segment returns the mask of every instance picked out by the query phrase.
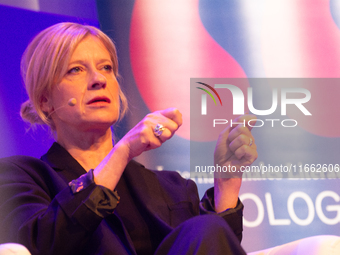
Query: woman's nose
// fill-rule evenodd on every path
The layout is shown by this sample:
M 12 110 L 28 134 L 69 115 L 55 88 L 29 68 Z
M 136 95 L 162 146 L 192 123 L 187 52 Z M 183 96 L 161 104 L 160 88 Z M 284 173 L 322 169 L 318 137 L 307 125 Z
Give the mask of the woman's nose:
M 91 71 L 91 76 L 89 84 L 89 89 L 98 89 L 105 88 L 106 86 L 107 80 L 105 76 L 98 71 L 93 71 L 92 73 Z

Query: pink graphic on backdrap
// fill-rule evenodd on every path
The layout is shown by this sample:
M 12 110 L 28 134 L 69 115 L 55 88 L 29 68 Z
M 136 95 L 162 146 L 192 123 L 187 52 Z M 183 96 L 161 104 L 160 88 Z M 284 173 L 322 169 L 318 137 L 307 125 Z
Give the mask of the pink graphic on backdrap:
M 293 0 L 280 0 L 278 1 L 266 1 L 266 6 L 262 24 L 262 53 L 263 63 L 267 77 L 276 78 L 340 78 L 340 32 L 333 19 L 331 14 L 329 1 L 325 0 L 317 0 L 313 1 L 303 0 L 299 1 Z M 293 113 L 288 116 L 292 118 L 297 118 L 299 126 L 311 133 L 322 136 L 333 137 L 340 136 L 340 119 L 338 115 L 338 109 L 340 109 L 340 100 L 338 100 L 340 93 L 340 84 L 336 84 L 332 81 L 330 86 L 326 86 L 311 84 L 305 84 L 304 87 L 310 90 L 312 97 L 310 107 L 313 107 L 311 118 L 301 118 Z
M 304 116 L 300 110 L 295 106 L 291 106 L 287 111 L 288 117 L 297 120 L 298 126 L 313 134 L 326 137 L 340 137 L 340 126 L 339 113 L 340 105 L 339 101 L 340 87 L 340 79 L 334 79 L 330 78 L 318 79 L 315 78 L 311 79 L 302 79 L 299 83 L 298 87 L 308 89 L 312 95 L 310 101 L 304 104 L 306 108 L 313 116 Z M 298 99 L 305 95 L 301 94 L 294 94 Z M 290 98 L 295 98 L 293 93 L 287 97 Z M 286 87 L 290 87 L 288 83 Z
M 134 77 L 141 95 L 149 109 L 153 111 L 171 107 L 177 107 L 183 114 L 183 125 L 176 133 L 182 137 L 190 139 L 190 78 L 210 78 L 226 77 L 245 78 L 246 76 L 242 68 L 233 57 L 214 41 L 205 29 L 199 17 L 198 0 L 192 1 L 173 0 L 169 1 L 150 0 L 146 1 L 136 0 L 131 21 L 130 46 L 131 62 Z M 204 136 L 204 140 L 213 140 L 217 138 L 213 135 Z

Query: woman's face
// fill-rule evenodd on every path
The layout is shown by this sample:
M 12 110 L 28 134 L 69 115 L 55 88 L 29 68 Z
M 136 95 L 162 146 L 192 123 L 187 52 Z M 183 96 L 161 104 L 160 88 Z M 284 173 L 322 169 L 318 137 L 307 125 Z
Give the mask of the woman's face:
M 51 96 L 44 105 L 49 105 L 49 111 L 56 127 L 56 131 L 59 136 L 60 131 L 70 130 L 87 131 L 105 131 L 118 119 L 119 113 L 119 86 L 113 71 L 113 65 L 108 51 L 100 40 L 93 36 L 87 36 L 79 43 L 71 57 L 68 64 L 67 72 L 62 79 L 61 82 L 52 88 Z M 68 104 L 71 98 L 74 105 Z

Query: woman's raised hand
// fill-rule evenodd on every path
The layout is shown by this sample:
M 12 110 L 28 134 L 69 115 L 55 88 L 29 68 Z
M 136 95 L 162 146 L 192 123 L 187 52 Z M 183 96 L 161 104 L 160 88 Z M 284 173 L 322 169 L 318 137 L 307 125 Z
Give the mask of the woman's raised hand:
M 182 124 L 182 115 L 177 109 L 173 108 L 169 108 L 164 110 L 154 112 L 147 115 L 134 127 L 118 142 L 116 146 L 126 146 L 128 153 L 127 155 L 129 160 L 139 155 L 143 152 L 160 147 L 163 143 L 172 137 L 177 130 Z M 157 126 L 159 131 L 155 132 L 156 127 Z
M 182 115 L 176 108 L 169 108 L 164 110 L 150 113 L 133 128 L 118 142 L 104 159 L 94 170 L 94 179 L 97 184 L 104 186 L 112 190 L 114 190 L 126 166 L 130 160 L 145 151 L 157 148 L 162 145 L 165 141 L 171 138 L 182 123 Z M 156 125 L 161 125 L 159 131 L 155 132 Z

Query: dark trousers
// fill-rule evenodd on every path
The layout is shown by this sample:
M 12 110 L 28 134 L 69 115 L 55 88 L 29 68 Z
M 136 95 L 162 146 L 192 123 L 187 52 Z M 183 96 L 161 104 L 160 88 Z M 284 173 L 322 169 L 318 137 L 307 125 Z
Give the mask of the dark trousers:
M 216 215 L 204 215 L 202 216 L 197 216 L 183 223 L 176 228 L 162 241 L 155 254 L 158 255 L 187 255 L 191 254 L 200 255 L 212 255 L 219 254 L 223 255 L 236 254 L 246 254 L 240 245 L 239 241 L 224 219 Z
M 196 216 L 182 223 L 169 233 L 157 248 L 155 255 L 229 255 L 234 254 L 239 255 L 246 255 L 240 244 L 238 239 L 224 219 L 214 214 L 206 215 Z M 109 253 L 102 252 L 97 250 L 96 252 L 88 250 L 86 254 L 118 254 L 121 255 L 136 254 L 135 249 L 122 240 L 126 240 L 124 232 L 120 232 L 116 229 L 117 238 L 110 241 L 114 249 Z

